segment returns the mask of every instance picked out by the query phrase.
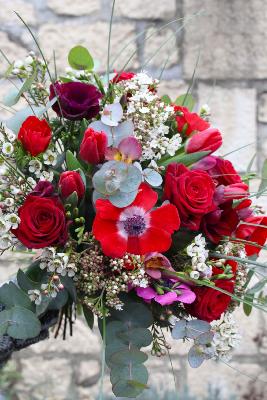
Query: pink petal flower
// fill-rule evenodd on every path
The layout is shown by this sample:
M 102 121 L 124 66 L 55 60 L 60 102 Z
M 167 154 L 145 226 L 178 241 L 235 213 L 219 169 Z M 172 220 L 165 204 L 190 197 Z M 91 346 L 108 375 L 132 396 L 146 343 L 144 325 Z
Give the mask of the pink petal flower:
M 181 293 L 180 295 L 177 295 L 177 301 L 179 301 L 183 303 L 190 304 L 194 302 L 196 298 L 196 296 L 194 292 L 186 285 L 185 284 L 181 284 L 177 289 L 182 292 Z
M 131 136 L 130 135 L 129 137 L 122 139 L 118 146 L 118 149 L 123 156 L 127 159 L 134 160 L 140 159 L 140 158 L 142 154 L 142 148 L 140 143 L 135 137 Z
M 150 287 L 145 288 L 139 287 L 137 287 L 136 290 L 137 295 L 145 300 L 150 300 L 156 297 L 156 291 Z
M 157 302 L 163 306 L 165 305 L 169 305 L 178 300 L 177 294 L 174 292 L 168 292 L 162 295 L 156 295 L 154 299 Z

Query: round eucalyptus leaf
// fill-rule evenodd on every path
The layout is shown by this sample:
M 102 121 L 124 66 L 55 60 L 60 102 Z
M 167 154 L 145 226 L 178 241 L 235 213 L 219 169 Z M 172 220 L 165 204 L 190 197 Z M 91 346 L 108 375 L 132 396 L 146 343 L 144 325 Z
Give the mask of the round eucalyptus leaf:
M 131 368 L 131 376 L 129 376 L 129 369 L 124 366 L 121 366 L 117 365 L 116 368 L 112 368 L 110 375 L 110 379 L 113 386 L 114 385 L 120 380 L 124 380 L 126 381 L 130 379 L 141 383 L 145 385 L 147 384 L 148 380 L 148 372 L 146 367 L 142 364 L 138 365 L 132 365 Z
M 143 328 L 132 328 L 134 329 L 125 330 L 122 332 L 117 332 L 117 336 L 124 342 L 127 344 L 128 343 L 135 346 L 139 348 L 144 347 L 146 347 L 150 345 L 153 339 L 151 332 L 147 329 Z
M 145 387 L 142 387 L 142 385 L 138 386 L 133 385 L 131 382 L 123 380 L 120 380 L 116 382 L 112 389 L 115 396 L 118 397 L 136 398 L 138 395 L 142 393 Z
M 84 47 L 79 45 L 72 48 L 69 53 L 68 57 L 68 61 L 71 67 L 77 70 L 92 70 L 94 67 L 94 62 L 92 57 L 88 50 Z
M 137 364 L 141 364 L 147 361 L 148 357 L 145 353 L 140 351 L 139 349 L 133 347 L 129 350 L 128 348 L 124 350 L 119 351 L 115 353 L 110 357 L 110 361 L 114 364 L 118 364 L 127 366 L 127 365 L 131 364 L 135 365 Z
M 120 190 L 124 193 L 128 193 L 133 191 L 137 189 L 140 185 L 142 181 L 142 174 L 140 170 L 136 167 L 132 165 L 128 165 L 127 173 L 126 178 L 122 185 L 121 186 Z
M 147 168 L 143 170 L 143 174 L 144 178 L 150 185 L 154 187 L 158 187 L 162 184 L 163 180 L 161 175 L 156 171 L 155 170 L 150 168 Z
M 130 136 L 133 136 L 134 132 L 134 125 L 132 121 L 130 120 L 128 120 L 121 123 L 116 127 L 114 128 L 113 133 L 114 131 L 113 140 L 113 146 L 118 147 L 119 144 L 122 140 L 123 139 Z
M 211 327 L 209 323 L 208 322 L 196 319 L 194 320 L 188 321 L 186 329 L 186 336 L 189 338 L 195 339 L 196 338 L 203 333 L 208 332 L 210 331 Z
M 15 339 L 26 339 L 33 338 L 39 335 L 41 329 L 41 325 L 39 320 L 33 312 L 24 308 L 17 306 L 0 313 L 0 325 L 4 322 L 8 321 L 7 334 Z
M 182 339 L 185 337 L 186 337 L 186 329 L 187 321 L 185 320 L 181 320 L 176 322 L 174 327 L 172 331 L 172 335 L 173 339 L 177 340 Z
M 194 345 L 190 350 L 188 354 L 188 359 L 189 363 L 192 368 L 197 368 L 203 363 L 206 358 L 200 346 Z
M 129 206 L 135 199 L 137 195 L 138 191 L 139 190 L 135 190 L 129 193 L 124 193 L 120 191 L 119 191 L 115 194 L 109 197 L 110 202 L 115 206 L 119 208 L 121 208 Z
M 115 311 L 111 314 L 114 318 L 124 322 L 130 327 L 133 328 L 141 327 L 143 328 L 147 328 L 152 325 L 153 321 L 153 317 L 151 312 L 150 310 L 145 304 L 141 303 L 133 302 L 128 302 L 130 303 L 125 304 L 123 311 Z
M 214 335 L 215 334 L 211 331 L 200 334 L 195 340 L 195 343 L 198 344 L 202 345 L 209 344 L 212 342 Z

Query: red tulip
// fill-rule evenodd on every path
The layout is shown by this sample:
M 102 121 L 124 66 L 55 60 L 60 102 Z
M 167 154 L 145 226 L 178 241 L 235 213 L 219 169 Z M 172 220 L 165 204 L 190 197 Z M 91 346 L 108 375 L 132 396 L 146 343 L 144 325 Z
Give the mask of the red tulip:
M 84 161 L 90 164 L 98 164 L 103 163 L 105 159 L 105 155 L 107 148 L 107 142 L 108 144 L 107 136 L 105 132 L 98 132 L 91 128 L 88 128 L 85 132 L 80 148 L 79 157 Z
M 85 186 L 82 179 L 80 174 L 76 171 L 65 171 L 60 175 L 59 186 L 61 193 L 62 197 L 65 199 L 71 195 L 72 193 L 76 192 L 79 200 L 84 196 L 85 190 Z
M 209 151 L 212 153 L 218 149 L 222 144 L 222 138 L 221 134 L 218 129 L 213 128 L 209 128 L 205 130 L 192 135 L 188 140 L 185 147 L 186 153 L 193 153 L 201 151 Z

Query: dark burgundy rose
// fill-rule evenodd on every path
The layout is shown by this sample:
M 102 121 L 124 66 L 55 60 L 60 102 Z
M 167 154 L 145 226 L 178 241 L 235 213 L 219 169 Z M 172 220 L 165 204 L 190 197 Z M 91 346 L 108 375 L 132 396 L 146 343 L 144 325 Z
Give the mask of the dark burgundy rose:
M 55 195 L 54 187 L 50 182 L 43 180 L 45 181 L 39 181 L 31 193 L 31 195 L 41 197 L 53 197 L 58 195 L 56 193 Z
M 50 100 L 57 96 L 59 100 L 52 106 L 53 109 L 58 115 L 70 120 L 80 120 L 84 118 L 88 119 L 92 119 L 98 114 L 100 110 L 99 101 L 101 99 L 102 95 L 98 89 L 93 85 L 80 82 L 72 82 L 62 83 L 56 82 L 50 86 Z
M 237 213 L 232 207 L 232 201 L 225 203 L 215 210 L 208 214 L 203 217 L 201 225 L 201 229 L 207 238 L 212 242 L 217 244 L 221 240 L 222 236 L 230 236 L 235 230 L 239 222 L 239 218 Z

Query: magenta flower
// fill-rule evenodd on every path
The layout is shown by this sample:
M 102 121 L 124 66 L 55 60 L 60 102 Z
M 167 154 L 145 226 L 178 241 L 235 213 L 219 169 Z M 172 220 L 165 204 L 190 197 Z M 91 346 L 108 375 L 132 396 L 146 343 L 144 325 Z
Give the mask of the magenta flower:
M 121 140 L 117 148 L 115 147 L 109 147 L 106 152 L 106 159 L 108 160 L 112 160 L 123 161 L 127 163 L 130 163 L 134 160 L 139 160 L 142 154 L 142 148 L 140 142 L 134 137 L 132 135 Z
M 184 303 L 189 304 L 193 303 L 195 301 L 196 297 L 195 293 L 185 284 L 182 284 L 175 288 L 176 291 L 169 291 L 163 294 L 159 294 L 156 290 L 151 287 L 143 288 L 139 287 L 135 289 L 138 296 L 142 298 L 149 303 L 153 300 L 157 302 L 163 306 L 171 304 L 175 302 L 180 302 Z

